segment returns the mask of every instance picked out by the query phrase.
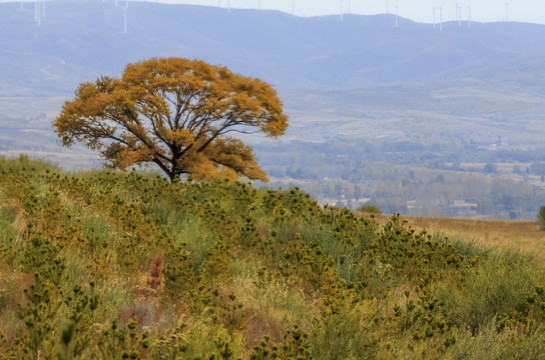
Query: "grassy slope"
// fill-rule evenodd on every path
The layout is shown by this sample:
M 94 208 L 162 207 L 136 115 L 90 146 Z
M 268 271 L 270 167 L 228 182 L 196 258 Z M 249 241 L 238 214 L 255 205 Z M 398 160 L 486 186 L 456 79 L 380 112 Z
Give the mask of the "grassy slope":
M 0 162 L 0 358 L 118 359 L 123 358 L 165 359 L 298 358 L 306 359 L 475 358 L 541 359 L 545 357 L 545 270 L 527 255 L 487 251 L 413 229 L 395 217 L 382 226 L 341 209 L 320 209 L 309 196 L 296 190 L 264 191 L 243 183 L 170 184 L 160 178 L 136 172 L 126 174 L 103 171 L 73 174 L 62 173 L 54 167 L 24 158 Z

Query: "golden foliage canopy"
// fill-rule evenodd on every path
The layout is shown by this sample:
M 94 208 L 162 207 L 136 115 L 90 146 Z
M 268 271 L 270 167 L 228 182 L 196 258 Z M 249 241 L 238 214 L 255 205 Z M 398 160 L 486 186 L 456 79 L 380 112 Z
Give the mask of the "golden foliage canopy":
M 202 61 L 182 58 L 155 58 L 127 65 L 120 79 L 104 76 L 93 82 L 80 83 L 73 100 L 65 103 L 59 116 L 53 123 L 64 146 L 70 146 L 76 141 L 81 142 L 93 150 L 98 150 L 110 166 L 120 168 L 152 162 L 158 165 L 172 180 L 183 174 L 189 174 L 196 180 L 242 176 L 266 181 L 267 177 L 258 165 L 251 148 L 235 138 L 229 137 L 228 133 L 250 133 L 261 131 L 272 138 L 283 135 L 288 125 L 288 119 L 283 113 L 282 104 L 273 88 L 262 80 L 236 74 L 224 67 L 212 65 Z

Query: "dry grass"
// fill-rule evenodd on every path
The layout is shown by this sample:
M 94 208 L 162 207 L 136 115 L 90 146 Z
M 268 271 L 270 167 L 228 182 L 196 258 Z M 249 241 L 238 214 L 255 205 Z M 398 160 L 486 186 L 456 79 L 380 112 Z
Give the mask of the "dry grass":
M 545 231 L 540 231 L 537 222 L 527 221 L 480 220 L 472 219 L 444 218 L 435 218 L 402 216 L 401 220 L 407 220 L 409 225 L 418 230 L 425 229 L 430 233 L 440 233 L 445 235 L 452 239 L 459 239 L 467 241 L 472 241 L 482 246 L 504 249 L 513 249 L 534 254 L 545 260 Z M 387 215 L 375 215 L 375 219 L 381 224 L 383 224 L 390 220 L 391 216 Z M 369 214 L 361 213 L 362 216 L 368 217 Z

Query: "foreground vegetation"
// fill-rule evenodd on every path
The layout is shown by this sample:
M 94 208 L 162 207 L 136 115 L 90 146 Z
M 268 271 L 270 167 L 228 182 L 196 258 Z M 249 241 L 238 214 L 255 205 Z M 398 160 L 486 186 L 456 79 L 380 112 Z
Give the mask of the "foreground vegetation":
M 513 252 L 492 252 L 413 229 L 396 215 L 382 226 L 371 218 L 356 217 L 351 211 L 335 208 L 320 208 L 308 195 L 297 190 L 259 190 L 240 182 L 186 183 L 172 184 L 158 176 L 136 172 L 126 173 L 103 171 L 67 174 L 53 166 L 22 158 L 15 160 L 0 159 L 0 358 L 11 359 L 277 359 L 390 359 L 394 358 L 459 359 L 545 359 L 545 270 L 536 259 Z

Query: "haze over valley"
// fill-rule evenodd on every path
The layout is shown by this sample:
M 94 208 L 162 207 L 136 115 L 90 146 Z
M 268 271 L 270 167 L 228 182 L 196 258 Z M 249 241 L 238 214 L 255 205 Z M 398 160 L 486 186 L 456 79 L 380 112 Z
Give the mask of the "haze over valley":
M 299 185 L 322 202 L 355 208 L 369 200 L 384 211 L 421 215 L 534 219 L 539 205 L 545 203 L 545 145 L 545 55 L 545 25 L 505 22 L 472 24 L 471 28 L 447 21 L 441 29 L 400 18 L 396 29 L 394 14 L 370 16 L 354 15 L 302 18 L 275 11 L 242 10 L 197 6 L 131 2 L 127 9 L 110 1 L 49 1 L 36 23 L 34 4 L 0 3 L 0 152 L 11 155 L 23 153 L 57 162 L 68 168 L 87 168 L 101 166 L 95 154 L 81 147 L 61 148 L 50 125 L 79 83 L 105 75 L 118 76 L 127 63 L 154 57 L 179 57 L 198 58 L 274 84 L 291 120 L 287 134 L 275 141 L 256 136 L 244 139 L 252 145 L 273 186 Z

